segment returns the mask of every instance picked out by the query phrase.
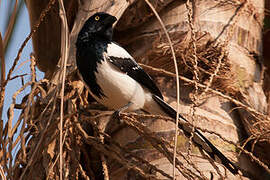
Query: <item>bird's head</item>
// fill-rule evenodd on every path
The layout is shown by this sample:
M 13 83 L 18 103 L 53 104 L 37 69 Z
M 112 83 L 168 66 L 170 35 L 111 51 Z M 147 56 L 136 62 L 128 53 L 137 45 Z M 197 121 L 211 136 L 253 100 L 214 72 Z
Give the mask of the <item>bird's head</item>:
M 93 15 L 86 21 L 81 30 L 78 36 L 79 39 L 83 40 L 88 38 L 91 36 L 95 36 L 107 39 L 108 40 L 112 40 L 113 30 L 112 26 L 117 19 L 117 18 L 109 14 L 101 12 L 98 12 Z

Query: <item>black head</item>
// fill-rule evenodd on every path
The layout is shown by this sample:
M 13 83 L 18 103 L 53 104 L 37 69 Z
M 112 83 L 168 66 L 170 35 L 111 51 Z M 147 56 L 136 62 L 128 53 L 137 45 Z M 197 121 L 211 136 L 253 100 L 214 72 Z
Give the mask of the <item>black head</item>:
M 98 37 L 103 38 L 107 40 L 111 40 L 112 39 L 113 31 L 112 27 L 113 23 L 117 20 L 116 17 L 113 16 L 109 14 L 101 12 L 98 12 L 93 15 L 86 21 L 81 30 L 77 38 L 83 41 L 90 38 L 91 37 Z

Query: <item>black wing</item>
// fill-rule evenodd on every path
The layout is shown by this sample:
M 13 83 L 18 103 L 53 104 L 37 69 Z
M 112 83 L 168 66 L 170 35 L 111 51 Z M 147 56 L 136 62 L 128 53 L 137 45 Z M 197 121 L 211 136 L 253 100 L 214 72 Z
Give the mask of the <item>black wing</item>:
M 163 99 L 162 93 L 161 93 L 159 89 L 154 82 L 150 76 L 132 59 L 130 58 L 123 58 L 111 56 L 108 56 L 109 59 L 107 60 L 110 62 L 118 68 L 123 72 L 125 73 L 148 89 L 150 92 L 159 97 L 162 99 Z

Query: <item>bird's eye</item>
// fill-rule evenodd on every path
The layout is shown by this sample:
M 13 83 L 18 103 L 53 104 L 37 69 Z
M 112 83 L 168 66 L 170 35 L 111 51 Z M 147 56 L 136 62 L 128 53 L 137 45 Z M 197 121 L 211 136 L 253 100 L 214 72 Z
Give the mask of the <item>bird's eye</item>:
M 95 16 L 95 20 L 97 21 L 101 18 L 99 16 Z

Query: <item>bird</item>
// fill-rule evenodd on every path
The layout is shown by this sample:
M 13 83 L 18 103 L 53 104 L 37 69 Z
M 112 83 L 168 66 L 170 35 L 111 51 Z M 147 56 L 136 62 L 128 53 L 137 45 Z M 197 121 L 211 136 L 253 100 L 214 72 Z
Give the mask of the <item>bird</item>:
M 117 21 L 116 17 L 104 12 L 97 12 L 86 20 L 77 37 L 76 46 L 76 62 L 79 76 L 95 100 L 99 103 L 110 109 L 115 110 L 116 113 L 143 110 L 151 114 L 165 115 L 175 119 L 177 113 L 170 105 L 165 102 L 161 92 L 153 80 L 124 48 L 112 40 L 113 36 L 113 24 Z M 189 137 L 193 134 L 193 143 L 208 154 L 211 158 L 222 163 L 232 174 L 238 174 L 238 167 L 223 154 L 197 129 L 195 129 L 187 123 L 179 123 L 178 127 L 183 131 L 185 135 Z M 185 122 L 189 122 L 180 113 L 179 119 Z

